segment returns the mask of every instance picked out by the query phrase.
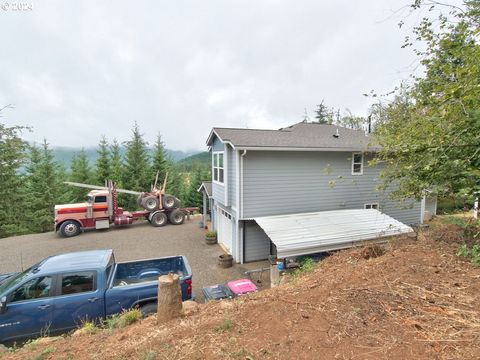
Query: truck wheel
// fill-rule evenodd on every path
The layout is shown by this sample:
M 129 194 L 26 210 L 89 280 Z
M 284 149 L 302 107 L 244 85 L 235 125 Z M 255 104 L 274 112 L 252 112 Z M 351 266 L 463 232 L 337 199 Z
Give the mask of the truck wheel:
M 163 207 L 166 209 L 172 209 L 178 206 L 178 202 L 176 198 L 173 196 L 168 194 L 163 196 Z
M 146 304 L 140 307 L 140 310 L 143 316 L 144 317 L 148 316 L 157 312 L 157 304 L 155 303 L 148 303 L 150 304 Z
M 60 227 L 60 233 L 65 237 L 72 237 L 77 235 L 80 234 L 81 229 L 79 223 L 75 221 L 65 221 Z
M 152 211 L 158 208 L 159 204 L 159 200 L 155 196 L 151 196 L 151 195 L 142 199 L 141 204 L 143 208 L 149 211 Z
M 153 226 L 157 227 L 161 227 L 167 224 L 167 217 L 165 213 L 161 212 L 155 212 L 148 218 L 150 218 L 150 222 Z
M 171 223 L 175 225 L 179 225 L 183 223 L 185 219 L 185 213 L 179 209 L 176 209 L 169 214 L 169 219 Z

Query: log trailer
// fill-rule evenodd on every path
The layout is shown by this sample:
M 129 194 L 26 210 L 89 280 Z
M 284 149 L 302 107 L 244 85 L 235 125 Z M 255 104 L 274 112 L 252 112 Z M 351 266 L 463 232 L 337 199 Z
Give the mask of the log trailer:
M 177 226 L 184 222 L 186 214 L 199 209 L 195 208 L 178 208 L 179 200 L 175 197 L 164 193 L 166 181 L 161 189 L 157 189 L 155 184 L 150 192 L 139 192 L 121 189 L 117 189 L 113 181 L 109 180 L 105 187 L 71 182 L 64 182 L 70 185 L 92 189 L 87 196 L 87 201 L 83 203 L 59 205 L 55 205 L 55 231 L 60 233 L 63 237 L 72 237 L 80 234 L 83 230 L 98 229 L 107 229 L 111 226 L 129 225 L 138 220 L 148 220 L 153 226 L 160 227 L 166 225 L 168 221 Z M 118 206 L 117 193 L 137 194 L 137 203 L 145 210 L 129 212 Z

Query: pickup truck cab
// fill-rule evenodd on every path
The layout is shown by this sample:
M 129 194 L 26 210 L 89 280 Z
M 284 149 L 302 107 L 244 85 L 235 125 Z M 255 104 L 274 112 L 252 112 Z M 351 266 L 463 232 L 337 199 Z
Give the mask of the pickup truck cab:
M 26 271 L 0 276 L 0 343 L 20 341 L 37 336 L 62 333 L 74 329 L 87 319 L 97 321 L 131 308 L 140 308 L 144 314 L 156 312 L 158 285 L 158 276 L 174 272 L 180 276 L 182 295 L 184 301 L 192 298 L 192 272 L 185 256 L 177 256 L 117 263 L 112 250 L 93 250 L 52 256 L 34 265 Z

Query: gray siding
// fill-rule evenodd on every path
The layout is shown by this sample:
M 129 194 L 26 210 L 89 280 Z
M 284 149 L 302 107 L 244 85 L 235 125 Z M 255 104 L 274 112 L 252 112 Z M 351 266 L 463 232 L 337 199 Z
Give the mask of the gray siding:
M 380 183 L 379 177 L 380 169 L 367 166 L 368 157 L 364 162 L 363 175 L 351 175 L 351 152 L 293 152 L 249 151 L 244 158 L 243 217 L 248 218 L 281 214 L 344 209 L 363 208 L 365 203 L 380 203 L 380 210 L 400 221 L 409 224 L 420 222 L 420 202 L 409 202 L 402 204 L 396 204 L 387 199 L 387 195 L 375 191 L 375 187 Z
M 215 200 L 215 201 L 220 203 L 223 204 L 225 203 L 225 189 L 224 185 L 223 185 L 213 182 L 213 168 L 212 170 L 212 196 Z M 214 138 L 212 146 L 212 152 L 215 151 L 224 151 L 224 144 L 218 138 Z M 212 157 L 213 159 L 213 155 L 212 153 Z
M 228 145 L 227 158 L 227 167 L 226 171 L 228 172 L 228 188 L 227 186 L 229 206 L 236 207 L 236 185 L 237 181 L 236 176 L 236 152 Z
M 246 262 L 263 260 L 267 259 L 270 254 L 270 240 L 263 230 L 257 225 L 255 221 L 245 221 L 244 232 L 245 239 L 244 250 L 244 261 Z

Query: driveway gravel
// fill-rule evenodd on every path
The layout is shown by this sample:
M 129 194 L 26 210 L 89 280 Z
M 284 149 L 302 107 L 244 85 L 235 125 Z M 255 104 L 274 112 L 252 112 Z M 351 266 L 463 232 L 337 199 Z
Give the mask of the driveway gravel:
M 244 264 L 235 264 L 232 268 L 222 269 L 217 266 L 217 258 L 224 252 L 219 245 L 206 245 L 203 239 L 205 231 L 199 227 L 200 217 L 194 216 L 182 225 L 177 226 L 169 224 L 165 227 L 157 228 L 152 226 L 147 222 L 140 222 L 124 227 L 117 227 L 107 230 L 89 231 L 72 238 L 63 238 L 53 232 L 20 236 L 0 239 L 0 273 L 19 271 L 30 266 L 48 256 L 69 252 L 97 249 L 113 249 L 117 261 L 123 261 L 177 255 L 186 255 L 193 272 L 193 289 L 198 301 L 203 301 L 202 287 L 244 277 L 244 271 L 268 267 L 267 261 Z M 269 275 L 266 271 L 261 277 L 262 284 L 268 285 Z

